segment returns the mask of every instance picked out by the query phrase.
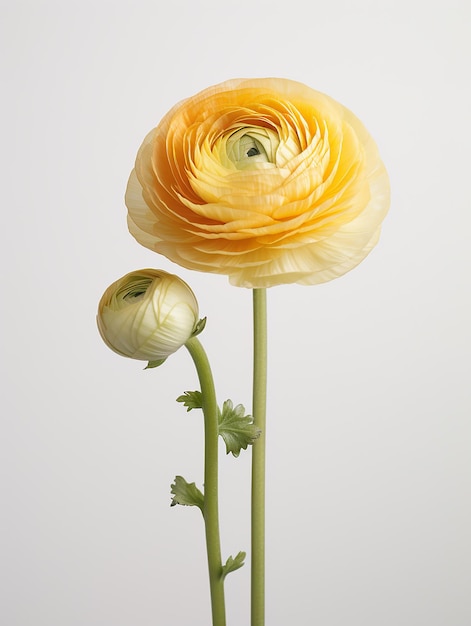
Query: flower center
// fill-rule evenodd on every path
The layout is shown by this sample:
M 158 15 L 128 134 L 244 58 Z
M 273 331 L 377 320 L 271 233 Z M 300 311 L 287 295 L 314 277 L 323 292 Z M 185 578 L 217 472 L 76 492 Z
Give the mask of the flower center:
M 226 144 L 226 152 L 229 159 L 233 162 L 237 169 L 257 169 L 259 164 L 274 163 L 275 159 L 276 150 L 279 144 L 279 140 L 276 134 L 268 129 L 267 128 L 243 128 L 231 134 L 228 138 Z
M 132 305 L 143 300 L 147 291 L 147 290 L 153 281 L 151 278 L 143 277 L 139 279 L 134 278 L 131 282 L 123 286 L 116 295 L 118 301 L 125 305 Z
M 262 145 L 259 141 L 247 134 L 242 137 L 238 142 L 237 146 L 239 154 L 238 160 L 242 160 L 249 159 L 255 156 L 261 155 L 265 163 L 268 159 L 268 158 L 264 149 Z

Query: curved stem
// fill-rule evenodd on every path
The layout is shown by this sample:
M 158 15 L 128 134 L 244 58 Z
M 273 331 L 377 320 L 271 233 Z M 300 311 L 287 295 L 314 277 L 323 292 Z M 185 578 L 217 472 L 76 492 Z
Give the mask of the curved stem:
M 251 566 L 251 626 L 263 626 L 265 621 L 265 459 L 266 437 L 266 404 L 267 372 L 267 322 L 266 289 L 253 289 L 254 360 L 253 365 L 253 410 L 254 424 L 261 429 L 261 436 L 253 443 L 252 458 L 252 497 Z
M 218 410 L 212 373 L 207 356 L 200 342 L 196 337 L 192 337 L 185 344 L 195 364 L 201 387 L 205 429 L 204 503 L 203 508 L 203 513 L 205 528 L 209 576 L 213 626 L 225 626 L 226 622 L 225 613 L 224 585 L 223 581 L 219 527 L 218 498 Z

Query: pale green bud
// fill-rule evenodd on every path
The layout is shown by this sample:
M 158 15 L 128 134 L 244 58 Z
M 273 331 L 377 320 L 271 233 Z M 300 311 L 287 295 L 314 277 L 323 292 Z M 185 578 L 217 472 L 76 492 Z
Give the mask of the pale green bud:
M 106 345 L 115 352 L 123 356 L 144 361 L 161 361 L 179 349 L 192 335 L 198 322 L 198 303 L 190 287 L 178 277 L 161 270 L 144 269 L 129 273 L 108 287 L 100 300 L 97 317 L 98 329 Z

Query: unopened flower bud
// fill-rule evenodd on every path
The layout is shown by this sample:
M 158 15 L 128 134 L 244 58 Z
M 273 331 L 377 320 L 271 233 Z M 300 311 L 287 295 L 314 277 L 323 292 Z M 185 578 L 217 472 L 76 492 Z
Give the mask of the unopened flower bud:
M 108 287 L 99 303 L 97 321 L 99 331 L 106 345 L 120 355 L 135 359 L 153 362 L 163 360 L 176 351 L 192 336 L 198 321 L 198 303 L 190 287 L 178 277 L 161 270 L 144 269 L 129 273 Z

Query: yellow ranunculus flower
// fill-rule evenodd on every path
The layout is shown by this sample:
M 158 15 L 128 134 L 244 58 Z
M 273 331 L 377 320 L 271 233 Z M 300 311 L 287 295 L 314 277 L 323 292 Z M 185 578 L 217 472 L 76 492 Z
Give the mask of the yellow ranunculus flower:
M 313 284 L 328 281 L 349 271 L 365 258 L 378 241 L 381 223 L 389 207 L 389 180 L 373 140 L 360 121 L 347 109 L 329 97 L 297 82 L 273 78 L 232 80 L 210 88 L 176 105 L 146 137 L 138 153 L 135 166 L 129 180 L 126 197 L 130 233 L 143 245 L 190 269 L 228 275 L 233 285 L 258 289 L 287 283 Z
M 190 287 L 176 276 L 161 270 L 143 269 L 126 275 L 108 287 L 99 303 L 97 321 L 99 331 L 105 343 L 118 354 L 138 360 L 151 361 L 163 360 L 180 348 L 192 336 L 198 321 L 198 303 Z

